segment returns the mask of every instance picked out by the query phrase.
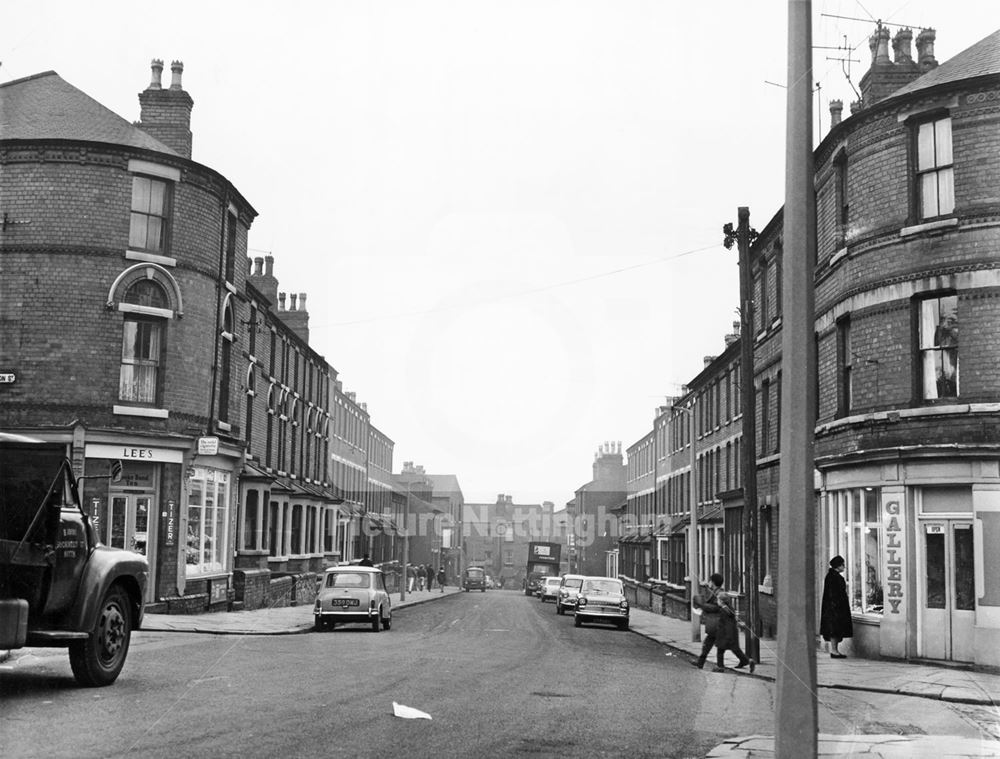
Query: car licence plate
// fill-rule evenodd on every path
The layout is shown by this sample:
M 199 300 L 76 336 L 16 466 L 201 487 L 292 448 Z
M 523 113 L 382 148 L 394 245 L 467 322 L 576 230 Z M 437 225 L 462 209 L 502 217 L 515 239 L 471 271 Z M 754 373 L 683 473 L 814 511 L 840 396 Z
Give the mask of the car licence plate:
M 358 606 L 360 602 L 356 599 L 347 599 L 341 598 L 339 599 L 331 599 L 330 603 L 332 607 L 333 606 L 339 606 L 343 607 L 350 606 Z

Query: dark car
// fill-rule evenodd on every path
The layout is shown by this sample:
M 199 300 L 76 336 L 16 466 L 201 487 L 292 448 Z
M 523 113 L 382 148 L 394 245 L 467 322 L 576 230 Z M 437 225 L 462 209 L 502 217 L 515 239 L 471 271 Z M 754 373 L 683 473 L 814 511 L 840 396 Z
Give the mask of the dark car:
M 487 585 L 485 570 L 481 567 L 467 567 L 463 574 L 462 587 L 464 591 L 477 590 L 485 592 Z

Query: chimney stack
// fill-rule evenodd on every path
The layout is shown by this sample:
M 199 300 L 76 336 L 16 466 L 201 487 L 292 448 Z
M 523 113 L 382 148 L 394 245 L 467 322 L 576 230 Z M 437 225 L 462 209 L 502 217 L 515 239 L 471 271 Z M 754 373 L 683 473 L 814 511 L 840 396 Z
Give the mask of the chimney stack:
M 137 126 L 175 152 L 184 157 L 190 159 L 192 154 L 192 134 L 190 128 L 190 118 L 193 102 L 189 94 L 183 90 L 181 83 L 181 75 L 183 71 L 183 63 L 179 61 L 172 61 L 172 81 L 169 89 L 163 89 L 161 82 L 163 63 L 161 59 L 154 59 L 151 63 L 152 74 L 150 83 L 146 90 L 139 93 L 140 109 L 140 119 Z
M 282 314 L 282 321 L 305 342 L 309 343 L 309 315 L 306 309 L 306 297 L 305 293 L 292 293 L 290 296 L 290 309 Z
M 267 300 L 269 304 L 274 305 L 277 301 L 277 291 L 278 283 L 273 274 L 273 265 L 274 261 L 273 256 L 269 255 L 262 258 L 258 257 L 254 259 L 255 268 L 253 272 L 248 279 L 250 284 L 260 292 Z
M 912 30 L 906 28 L 900 29 L 892 40 L 894 59 L 890 59 L 888 50 L 889 36 L 888 29 L 880 25 L 869 39 L 869 47 L 872 53 L 872 62 L 871 67 L 860 80 L 861 108 L 867 108 L 889 97 L 895 92 L 938 64 L 933 57 L 934 30 L 922 30 L 916 39 L 920 62 L 914 62 L 911 53 Z M 852 103 L 851 112 L 856 112 Z

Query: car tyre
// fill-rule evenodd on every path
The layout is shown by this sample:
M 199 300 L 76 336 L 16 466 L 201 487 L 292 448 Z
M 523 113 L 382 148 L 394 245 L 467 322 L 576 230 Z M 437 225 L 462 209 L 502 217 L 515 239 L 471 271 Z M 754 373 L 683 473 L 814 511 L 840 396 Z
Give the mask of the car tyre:
M 391 629 L 391 613 L 387 616 L 382 618 L 381 623 L 382 629 L 387 631 Z
M 324 621 L 320 617 L 316 617 L 314 624 L 314 630 L 318 632 L 322 632 L 326 629 L 326 625 Z
M 560 602 L 556 601 L 556 613 L 560 615 L 564 615 L 564 610 Z
M 582 623 L 582 621 L 579 615 L 574 615 L 574 626 L 577 627 L 581 627 Z
M 381 607 L 378 611 L 377 615 L 372 618 L 371 625 L 371 631 L 376 633 L 380 631 L 381 627 Z
M 629 622 L 628 620 L 624 620 L 618 624 L 619 629 L 624 631 L 628 631 L 629 629 Z
M 75 678 L 80 685 L 87 687 L 101 687 L 109 685 L 116 680 L 124 664 L 129 648 L 132 626 L 131 604 L 125 591 L 119 585 L 114 585 L 108 591 L 100 605 L 94 626 L 87 640 L 73 641 L 69 648 L 70 663 Z

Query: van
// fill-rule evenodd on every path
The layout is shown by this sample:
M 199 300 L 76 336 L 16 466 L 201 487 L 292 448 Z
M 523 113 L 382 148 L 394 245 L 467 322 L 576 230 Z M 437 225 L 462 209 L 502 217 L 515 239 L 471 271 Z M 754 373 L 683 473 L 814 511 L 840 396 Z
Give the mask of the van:
M 462 587 L 465 592 L 477 589 L 484 593 L 486 589 L 486 577 L 484 567 L 472 566 L 465 569 L 463 574 L 462 583 Z

